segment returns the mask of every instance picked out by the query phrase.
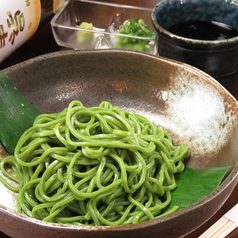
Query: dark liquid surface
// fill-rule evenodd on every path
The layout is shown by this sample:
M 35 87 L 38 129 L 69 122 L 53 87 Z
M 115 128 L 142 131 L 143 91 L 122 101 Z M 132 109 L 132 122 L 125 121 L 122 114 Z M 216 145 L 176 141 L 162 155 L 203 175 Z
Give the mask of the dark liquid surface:
M 185 22 L 175 25 L 168 29 L 171 33 L 187 38 L 202 40 L 221 40 L 228 39 L 233 37 L 238 36 L 238 31 L 225 24 L 217 22 L 211 21 L 192 21 L 190 22 Z

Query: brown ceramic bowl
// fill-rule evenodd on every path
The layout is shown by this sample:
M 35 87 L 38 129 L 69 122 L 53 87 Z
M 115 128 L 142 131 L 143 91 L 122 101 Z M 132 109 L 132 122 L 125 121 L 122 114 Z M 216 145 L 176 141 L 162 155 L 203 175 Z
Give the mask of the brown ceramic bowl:
M 172 214 L 153 220 L 132 225 L 109 227 L 95 227 L 62 225 L 38 221 L 17 213 L 13 210 L 0 205 L 0 230 L 10 236 L 18 238 L 47 237 L 63 238 L 67 237 L 94 238 L 125 237 L 129 238 L 160 237 L 180 237 L 189 233 L 207 220 L 220 208 L 230 195 L 238 180 L 238 145 L 238 105 L 236 100 L 216 81 L 206 74 L 190 66 L 163 58 L 136 52 L 113 50 L 101 50 L 97 51 L 66 51 L 48 54 L 27 61 L 3 70 L 12 80 L 14 84 L 24 96 L 43 112 L 53 112 L 65 108 L 70 100 L 76 99 L 80 100 L 87 106 L 96 106 L 103 100 L 107 100 L 120 107 L 143 115 L 157 124 L 161 125 L 171 133 L 175 142 L 182 141 L 188 145 L 192 155 L 187 165 L 194 168 L 206 168 L 218 166 L 234 165 L 231 171 L 216 190 L 201 200 Z

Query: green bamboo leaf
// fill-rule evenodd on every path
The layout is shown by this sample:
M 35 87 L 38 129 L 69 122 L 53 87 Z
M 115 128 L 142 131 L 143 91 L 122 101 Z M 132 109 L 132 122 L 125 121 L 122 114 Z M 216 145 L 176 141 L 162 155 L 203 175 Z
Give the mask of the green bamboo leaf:
M 227 166 L 225 167 L 216 167 L 205 169 L 194 169 L 186 167 L 184 172 L 176 175 L 177 188 L 173 191 L 172 196 L 172 201 L 169 208 L 171 208 L 175 205 L 179 206 L 179 210 L 180 209 L 184 208 L 198 201 L 208 195 L 216 189 L 222 181 L 224 177 L 228 171 L 232 166 Z
M 25 99 L 13 85 L 11 81 L 4 73 L 0 72 L 0 140 L 8 152 L 9 154 L 13 154 L 16 145 L 20 137 L 24 131 L 31 127 L 35 119 L 41 112 L 33 106 L 29 101 Z

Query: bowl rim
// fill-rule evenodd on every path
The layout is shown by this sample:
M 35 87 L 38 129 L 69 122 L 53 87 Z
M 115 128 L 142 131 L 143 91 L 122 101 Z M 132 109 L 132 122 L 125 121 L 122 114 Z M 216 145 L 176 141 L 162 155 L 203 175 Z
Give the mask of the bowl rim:
M 114 226 L 90 226 L 68 225 L 49 222 L 42 221 L 17 212 L 0 204 L 0 213 L 6 213 L 11 216 L 18 218 L 27 222 L 31 223 L 45 227 L 52 228 L 59 228 L 63 229 L 65 228 L 73 230 L 85 230 L 83 231 L 96 230 L 97 232 L 110 231 L 128 231 L 140 228 L 144 228 L 152 226 L 161 223 L 165 222 L 171 219 L 175 219 L 181 216 L 186 213 L 191 212 L 204 205 L 204 204 L 212 202 L 214 198 L 223 193 L 223 189 L 233 183 L 235 183 L 232 191 L 237 183 L 238 185 L 238 162 L 232 166 L 229 173 L 215 190 L 200 200 L 184 208 L 165 216 L 151 220 L 146 221 L 135 224 Z M 111 53 L 115 54 L 116 53 L 131 54 L 135 55 L 136 54 L 143 57 L 147 57 L 162 61 L 185 68 L 190 69 L 188 70 L 194 72 L 197 74 L 208 79 L 211 83 L 216 85 L 221 90 L 225 91 L 236 103 L 238 109 L 238 101 L 223 87 L 211 76 L 196 68 L 185 63 L 180 62 L 156 55 L 135 51 L 130 50 L 112 49 L 94 49 L 92 50 L 66 50 L 53 52 L 41 55 L 22 62 L 6 68 L 1 71 L 6 74 L 17 69 L 33 63 L 50 59 L 60 56 L 65 56 L 85 54 Z M 226 200 L 224 200 L 217 209 L 217 212 L 220 207 L 224 204 Z

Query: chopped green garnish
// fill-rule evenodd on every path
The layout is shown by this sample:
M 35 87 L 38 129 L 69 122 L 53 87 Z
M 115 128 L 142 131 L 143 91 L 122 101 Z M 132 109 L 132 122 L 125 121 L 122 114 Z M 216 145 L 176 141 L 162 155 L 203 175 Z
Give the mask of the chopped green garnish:
M 153 37 L 154 35 L 154 31 L 149 30 L 143 19 L 136 20 L 132 19 L 127 19 L 119 28 L 118 33 L 122 34 L 126 34 L 131 36 L 148 37 Z M 130 50 L 144 51 L 144 52 L 148 51 L 150 41 L 146 39 L 140 39 L 132 37 L 128 37 L 118 36 L 118 43 L 116 47 L 117 48 L 132 49 Z
M 154 32 L 149 30 L 147 27 L 147 26 L 143 20 L 141 19 L 138 20 L 128 19 L 120 26 L 118 32 L 122 34 L 127 34 L 135 36 L 148 37 L 152 37 L 154 34 Z

